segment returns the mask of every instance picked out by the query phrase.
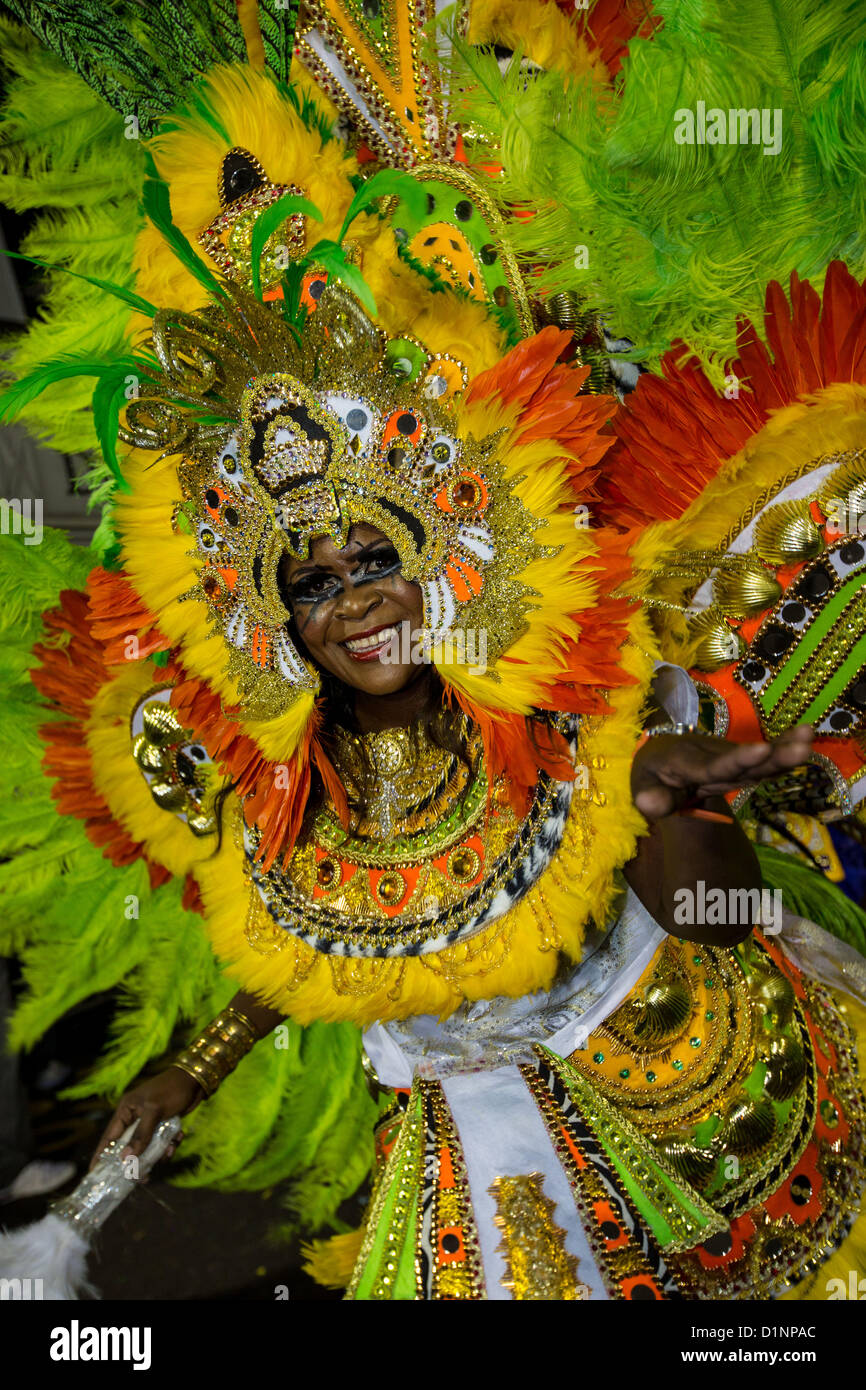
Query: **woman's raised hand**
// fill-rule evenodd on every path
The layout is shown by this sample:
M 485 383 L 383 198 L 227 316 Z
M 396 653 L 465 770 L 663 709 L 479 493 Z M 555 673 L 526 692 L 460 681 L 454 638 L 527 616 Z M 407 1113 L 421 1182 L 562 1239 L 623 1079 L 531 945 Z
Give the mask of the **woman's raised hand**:
M 700 734 L 659 735 L 648 740 L 635 756 L 632 769 L 632 794 L 636 808 L 650 822 L 662 819 L 692 801 L 708 800 L 744 786 L 749 786 L 809 762 L 814 730 L 804 724 L 787 731 L 777 739 L 766 742 L 736 743 Z

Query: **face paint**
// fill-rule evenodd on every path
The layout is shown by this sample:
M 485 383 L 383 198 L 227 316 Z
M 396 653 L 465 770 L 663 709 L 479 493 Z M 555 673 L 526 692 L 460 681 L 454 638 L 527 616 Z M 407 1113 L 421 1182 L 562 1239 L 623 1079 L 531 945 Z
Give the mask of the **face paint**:
M 390 694 L 402 689 L 420 674 L 421 666 L 409 658 L 401 660 L 402 653 L 418 649 L 411 639 L 423 624 L 423 606 L 420 587 L 402 579 L 400 557 L 386 535 L 373 526 L 362 523 L 352 528 L 348 544 L 340 550 L 330 538 L 320 537 L 311 543 L 308 561 L 301 562 L 287 556 L 282 565 L 286 595 L 298 632 L 313 662 L 351 687 L 373 694 Z

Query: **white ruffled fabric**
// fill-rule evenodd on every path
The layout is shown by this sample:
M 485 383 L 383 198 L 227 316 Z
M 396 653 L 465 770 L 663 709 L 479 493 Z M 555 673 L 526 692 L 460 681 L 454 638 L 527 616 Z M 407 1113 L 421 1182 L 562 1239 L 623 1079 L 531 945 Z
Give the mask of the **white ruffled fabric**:
M 806 974 L 818 980 L 833 991 L 845 993 L 866 1007 L 866 960 L 858 951 L 836 938 L 812 921 L 783 911 L 779 943 L 787 956 Z

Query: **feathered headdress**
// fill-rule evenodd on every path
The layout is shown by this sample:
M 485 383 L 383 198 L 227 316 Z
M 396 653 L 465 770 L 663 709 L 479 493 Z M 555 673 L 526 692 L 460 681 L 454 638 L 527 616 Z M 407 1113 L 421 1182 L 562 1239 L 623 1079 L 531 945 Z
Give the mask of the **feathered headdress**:
M 580 394 L 589 371 L 559 362 L 570 336 L 550 326 L 474 377 L 457 352 L 435 348 L 416 333 L 385 331 L 358 261 L 365 260 L 351 232 L 380 196 L 398 197 L 403 211 L 425 196 L 410 176 L 383 172 L 350 197 L 335 238 L 290 246 L 293 224 L 322 221 L 322 211 L 297 192 L 277 191 L 250 226 L 247 260 L 227 263 L 227 275 L 211 271 L 174 220 L 166 186 L 153 168 L 144 206 L 184 272 L 188 307 L 156 309 L 142 294 L 107 286 L 135 312 L 136 342 L 120 360 L 51 362 L 9 390 L 0 407 L 6 414 L 51 381 L 83 370 L 97 380 L 93 401 L 104 452 L 120 482 L 113 513 L 123 567 L 143 611 L 142 630 L 156 631 L 184 674 L 218 697 L 220 713 L 251 743 L 263 772 L 253 779 L 229 760 L 222 766 L 263 813 L 265 858 L 291 849 L 303 809 L 311 759 L 324 762 L 316 741 L 318 676 L 295 647 L 278 577 L 284 554 L 305 555 L 312 536 L 330 535 L 344 545 L 351 525 L 364 519 L 388 533 L 400 555 L 404 576 L 422 587 L 427 652 L 450 691 L 484 728 L 493 772 L 504 766 L 508 743 L 528 785 L 540 765 L 563 772 L 565 748 L 533 749 L 523 721 L 537 709 L 593 712 L 605 708 L 602 690 L 628 682 L 617 655 L 627 635 L 628 602 L 607 597 L 627 566 L 617 546 L 604 558 L 581 505 L 610 439 L 600 433 L 611 406 L 604 399 Z M 407 317 L 421 280 L 429 339 L 440 342 L 456 297 L 409 271 L 413 294 L 388 306 L 391 323 Z M 273 762 L 293 769 L 280 794 L 292 813 L 274 814 L 272 784 L 263 792 Z M 288 252 L 284 270 L 274 260 L 273 238 Z M 478 663 L 479 642 L 460 639 L 481 633 L 486 661 Z M 208 730 L 193 722 L 197 737 L 208 743 Z M 117 433 L 129 449 L 118 457 Z

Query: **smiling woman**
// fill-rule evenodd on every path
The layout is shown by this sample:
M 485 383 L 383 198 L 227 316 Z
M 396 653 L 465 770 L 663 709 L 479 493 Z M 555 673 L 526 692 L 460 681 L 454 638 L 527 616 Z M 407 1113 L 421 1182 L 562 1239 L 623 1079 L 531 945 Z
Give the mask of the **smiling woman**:
M 802 1145 L 821 1143 L 811 1027 L 845 1045 L 842 1022 L 767 937 L 749 945 L 756 912 L 682 915 L 682 902 L 760 903 L 758 859 L 724 798 L 739 788 L 800 766 L 810 755 L 812 730 L 795 726 L 770 742 L 727 743 L 681 718 L 698 696 L 683 671 L 671 709 L 653 706 L 646 620 L 596 579 L 610 563 L 603 534 L 573 525 L 575 442 L 546 436 L 554 397 L 566 419 L 597 413 L 577 370 L 557 364 L 563 337 L 551 329 L 522 345 L 460 399 L 432 402 L 393 370 L 387 348 L 339 286 L 325 286 L 304 334 L 305 355 L 269 332 L 269 361 L 239 388 L 238 426 L 216 444 L 191 442 L 180 468 L 184 514 L 199 546 L 194 590 L 226 641 L 242 689 L 268 688 L 274 714 L 255 734 L 285 750 L 278 763 L 235 765 L 235 837 L 195 869 L 214 946 L 243 991 L 173 1065 L 124 1096 L 105 1141 L 138 1116 L 137 1153 L 162 1115 L 193 1110 L 279 1022 L 350 1021 L 363 1027 L 368 1072 L 387 1101 L 379 1132 L 382 1158 L 364 1232 L 313 1254 L 310 1268 L 361 1298 L 655 1298 L 776 1293 L 790 1270 L 760 1251 L 812 1178 Z M 464 624 L 485 628 L 493 660 L 479 675 L 423 636 L 447 637 Z M 827 1073 L 820 1082 L 852 1141 L 863 1132 L 857 1088 Z M 823 1191 L 827 1245 L 843 1234 L 857 1168 Z M 184 681 L 182 709 L 202 748 L 216 737 Z M 816 1258 L 812 1229 L 788 1244 L 801 1268 Z M 195 669 L 199 649 L 179 635 L 183 659 Z M 524 1242 L 543 1252 L 524 1276 Z M 747 1249 L 754 1273 L 743 1283 L 737 1263 Z M 531 377 L 528 400 L 508 393 Z M 779 1171 L 798 1185 L 782 1192 Z M 653 726 L 640 738 L 641 710 Z
M 402 562 L 393 544 L 381 530 L 365 522 L 352 525 L 347 545 L 340 550 L 329 536 L 312 539 L 307 562 L 285 555 L 280 566 L 280 579 L 299 643 L 320 670 L 326 671 L 356 690 L 355 709 L 360 727 L 365 731 L 381 726 L 395 708 L 394 700 L 379 704 L 384 697 L 393 697 L 413 687 L 416 705 L 426 684 L 430 669 L 402 658 L 412 644 L 400 640 L 405 628 L 413 638 L 423 627 L 423 596 L 419 585 L 402 579 Z M 400 702 L 409 712 L 411 699 Z
M 213 72 L 148 141 L 113 139 L 142 169 L 122 219 L 141 203 L 149 220 L 118 286 L 89 262 L 75 293 L 115 295 L 129 334 L 104 361 L 105 337 L 73 361 L 74 322 L 49 363 L 16 374 L 0 416 L 80 372 L 94 380 L 93 423 L 105 456 L 106 553 L 53 585 L 35 658 L 13 625 L 43 571 L 34 553 L 8 583 L 0 613 L 19 643 L 8 669 L 36 672 L 44 709 L 7 745 L 17 784 L 0 807 L 0 861 L 21 851 L 20 907 L 10 929 L 36 917 L 29 968 L 47 1019 L 92 987 L 140 992 L 101 1078 L 117 1092 L 159 1055 L 164 1069 L 125 1090 L 102 1142 L 139 1123 L 129 1149 L 140 1155 L 161 1119 L 183 1113 L 205 1176 L 266 1186 L 289 1176 L 307 1229 L 325 1226 L 377 1159 L 363 1228 L 309 1252 L 314 1275 L 359 1299 L 770 1299 L 819 1268 L 831 1250 L 855 1263 L 864 1227 L 852 1230 L 866 1184 L 866 1116 L 855 1070 L 854 1005 L 830 993 L 866 996 L 866 967 L 856 951 L 788 912 L 762 918 L 761 863 L 737 810 L 752 796 L 831 784 L 840 816 L 863 792 L 865 549 L 858 536 L 832 537 L 828 512 L 862 513 L 866 292 L 842 269 L 828 273 L 823 306 L 808 284 L 767 290 L 766 343 L 736 318 L 822 208 L 822 242 L 854 247 L 862 200 L 821 116 L 821 160 L 793 126 L 775 160 L 735 144 L 680 147 L 667 111 L 643 121 L 663 88 L 691 108 L 725 29 L 716 0 L 632 43 L 622 77 L 610 87 L 601 63 L 583 86 L 465 50 L 448 75 L 416 26 L 427 4 L 306 0 L 296 42 L 283 6 L 240 7 L 263 24 L 250 61 Z M 186 7 L 88 2 L 100 51 L 83 65 L 126 111 L 148 65 L 139 50 L 110 82 L 145 11 L 167 30 Z M 623 402 L 602 393 L 611 382 L 597 309 L 650 361 L 680 337 L 709 364 L 738 343 L 742 358 L 724 395 L 678 354 Z M 865 65 L 835 46 L 857 24 L 850 0 L 796 0 L 804 82 L 819 93 Z M 863 922 L 822 877 L 792 860 L 784 883 L 808 882 L 830 925 Z M 40 738 L 53 787 L 31 817 L 18 810 Z M 656 227 L 667 198 L 671 255 L 641 257 L 634 228 Z M 225 30 L 213 52 L 238 54 L 234 5 L 193 6 Z M 741 249 L 714 305 L 706 303 L 719 238 Z M 176 1058 L 166 1060 L 175 1027 L 217 1015 Z M 177 64 L 199 73 L 209 60 L 180 25 Z M 519 4 L 517 10 L 571 32 L 560 6 Z M 107 905 L 95 859 L 105 853 L 123 884 Z M 789 7 L 748 0 L 770 37 Z M 354 109 L 334 127 L 310 83 Z M 310 65 L 304 87 L 286 83 L 292 55 Z M 64 896 L 79 863 L 83 909 Z M 52 130 L 79 130 L 49 104 Z M 621 6 L 593 4 L 590 28 Z M 749 66 L 728 44 L 729 76 Z M 752 189 L 742 206 L 717 190 Z M 78 855 L 75 819 L 90 839 Z
M 337 760 L 339 744 L 353 766 L 351 779 L 346 766 L 341 769 L 356 819 L 364 817 L 376 798 L 377 763 L 374 748 L 357 736 L 348 752 L 345 737 L 401 728 L 411 730 L 407 757 L 419 758 L 421 741 L 470 771 L 464 719 L 443 706 L 441 681 L 433 665 L 420 654 L 420 644 L 411 640 L 423 631 L 423 596 L 419 585 L 403 580 L 401 559 L 386 535 L 376 527 L 361 521 L 350 528 L 347 545 L 339 549 L 330 537 L 313 537 L 306 562 L 286 554 L 279 565 L 279 581 L 284 603 L 292 618 L 290 627 L 297 649 L 321 672 L 323 695 L 322 740 Z M 312 772 L 306 819 L 320 809 L 326 790 L 317 771 Z

